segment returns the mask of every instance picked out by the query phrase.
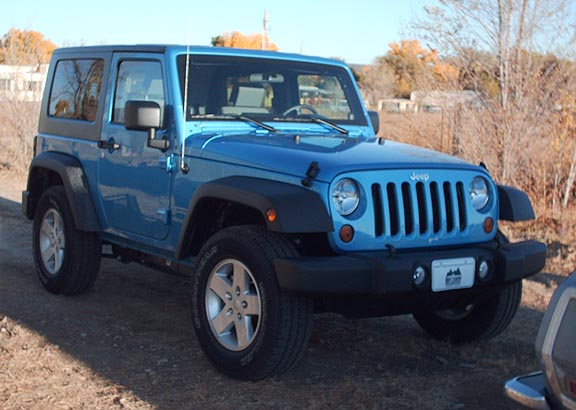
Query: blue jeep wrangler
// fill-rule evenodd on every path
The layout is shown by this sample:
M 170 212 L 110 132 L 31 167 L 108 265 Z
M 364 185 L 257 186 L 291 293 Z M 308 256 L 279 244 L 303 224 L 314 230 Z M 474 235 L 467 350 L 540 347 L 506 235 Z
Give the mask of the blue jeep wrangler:
M 353 317 L 411 314 L 431 337 L 462 343 L 492 338 L 509 326 L 521 299 L 522 279 L 544 268 L 546 246 L 533 240 L 510 244 L 498 229 L 498 220 L 526 220 L 534 217 L 529 198 L 517 189 L 496 185 L 485 168 L 436 152 L 377 138 L 378 114 L 366 111 L 349 68 L 339 61 L 271 52 L 180 46 L 101 46 L 60 49 L 52 57 L 26 190 L 23 194 L 23 213 L 33 221 L 33 252 L 40 282 L 51 293 L 73 295 L 89 291 L 97 277 L 102 256 L 113 256 L 123 263 L 132 261 L 191 275 L 193 324 L 200 345 L 213 364 L 230 377 L 257 380 L 289 370 L 302 356 L 310 339 L 313 313 L 330 311 Z

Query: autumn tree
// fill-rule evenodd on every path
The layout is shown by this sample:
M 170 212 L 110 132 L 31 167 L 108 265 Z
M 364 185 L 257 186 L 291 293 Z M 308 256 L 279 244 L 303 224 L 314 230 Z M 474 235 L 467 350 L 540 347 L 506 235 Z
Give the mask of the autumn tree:
M 270 41 L 261 34 L 243 34 L 237 31 L 227 32 L 221 35 L 212 38 L 211 43 L 213 47 L 227 47 L 249 49 L 261 49 L 274 51 L 278 51 L 279 49 L 276 44 Z
M 35 31 L 22 30 L 11 28 L 2 38 L 0 42 L 0 64 L 19 65 L 29 65 L 44 64 L 49 62 L 52 53 L 57 46 L 49 40 L 45 39 L 44 35 Z
M 390 43 L 390 49 L 386 55 L 378 58 L 378 63 L 388 68 L 393 74 L 395 78 L 395 87 L 394 92 L 397 97 L 409 98 L 411 92 L 426 85 L 432 88 L 446 88 L 457 77 L 458 71 L 449 64 L 441 61 L 436 51 L 423 48 L 418 40 L 403 40 L 399 43 Z

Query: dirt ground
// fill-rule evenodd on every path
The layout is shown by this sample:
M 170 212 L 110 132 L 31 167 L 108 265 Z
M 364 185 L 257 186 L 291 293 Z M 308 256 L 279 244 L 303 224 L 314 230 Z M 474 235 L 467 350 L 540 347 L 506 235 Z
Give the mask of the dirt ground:
M 189 281 L 185 278 L 159 273 L 137 265 L 124 265 L 105 259 L 93 292 L 77 297 L 58 297 L 45 292 L 36 277 L 31 254 L 31 223 L 22 216 L 20 209 L 20 193 L 24 186 L 24 178 L 15 178 L 0 171 L 0 408 L 4 410 L 27 409 L 91 409 L 447 409 L 509 409 L 509 404 L 503 394 L 503 383 L 512 376 L 535 369 L 534 340 L 545 308 L 555 286 L 568 272 L 540 276 L 541 282 L 525 281 L 522 306 L 508 330 L 494 341 L 478 346 L 455 347 L 430 340 L 409 316 L 363 320 L 348 320 L 329 314 L 317 316 L 310 346 L 301 364 L 288 374 L 257 383 L 230 380 L 213 369 L 201 353 L 192 328 L 189 307 Z

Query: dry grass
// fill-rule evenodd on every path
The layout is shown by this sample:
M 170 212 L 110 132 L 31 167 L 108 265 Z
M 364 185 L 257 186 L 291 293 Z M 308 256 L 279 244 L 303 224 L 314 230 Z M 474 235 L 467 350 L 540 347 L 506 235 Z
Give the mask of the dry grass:
M 20 175 L 26 174 L 28 170 L 28 166 L 32 156 L 32 144 L 34 135 L 37 133 L 40 104 L 14 101 L 0 101 L 0 172 L 7 172 Z

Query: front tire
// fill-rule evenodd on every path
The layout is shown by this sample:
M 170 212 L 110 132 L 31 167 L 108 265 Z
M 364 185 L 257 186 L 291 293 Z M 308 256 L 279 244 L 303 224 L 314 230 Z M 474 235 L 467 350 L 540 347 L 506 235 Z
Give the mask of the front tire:
M 193 282 L 193 297 L 192 303 L 194 324 L 199 344 L 211 362 L 221 371 L 230 377 L 246 380 L 258 380 L 287 371 L 297 363 L 304 353 L 310 339 L 312 323 L 312 302 L 306 297 L 282 291 L 278 285 L 273 264 L 273 259 L 297 256 L 297 252 L 291 243 L 282 237 L 258 226 L 239 226 L 224 229 L 209 239 L 200 252 Z
M 455 344 L 462 344 L 492 339 L 504 331 L 513 319 L 521 300 L 522 290 L 522 282 L 518 281 L 509 285 L 500 292 L 483 302 L 477 304 L 462 306 L 431 312 L 414 312 L 414 317 L 420 326 L 434 339 L 445 340 Z
M 90 289 L 97 277 L 99 271 L 101 255 L 101 241 L 94 233 L 79 231 L 76 227 L 63 185 L 49 187 L 40 198 L 33 222 L 33 253 L 37 274 L 43 286 L 50 292 L 55 294 L 72 295 L 84 293 Z

